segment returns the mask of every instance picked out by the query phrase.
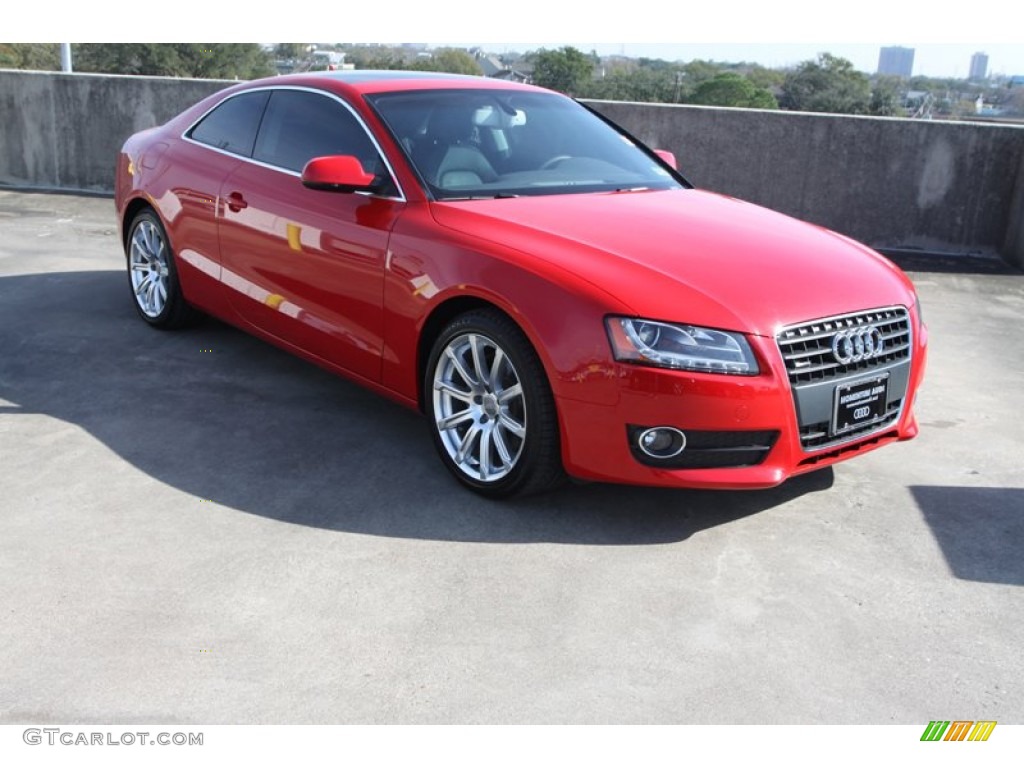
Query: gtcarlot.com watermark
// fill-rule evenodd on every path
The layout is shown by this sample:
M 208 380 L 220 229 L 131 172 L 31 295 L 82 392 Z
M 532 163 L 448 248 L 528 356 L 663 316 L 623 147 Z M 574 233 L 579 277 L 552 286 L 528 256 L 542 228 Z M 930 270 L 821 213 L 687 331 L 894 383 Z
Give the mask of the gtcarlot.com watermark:
M 116 734 L 109 732 L 83 732 L 67 731 L 57 728 L 27 728 L 22 736 L 24 742 L 29 745 L 106 746 L 202 746 L 204 734 L 200 732 L 196 733 L 140 732 L 123 732 Z

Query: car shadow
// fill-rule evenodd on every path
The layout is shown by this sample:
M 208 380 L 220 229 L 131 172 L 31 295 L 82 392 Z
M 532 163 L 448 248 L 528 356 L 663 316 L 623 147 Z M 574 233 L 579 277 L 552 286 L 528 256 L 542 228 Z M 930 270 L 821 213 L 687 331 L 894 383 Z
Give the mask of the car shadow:
M 951 570 L 957 578 L 972 581 L 1024 586 L 1024 488 L 912 486 L 911 491 Z
M 197 327 L 172 333 L 151 330 L 136 317 L 122 272 L 93 271 L 0 277 L 0 420 L 36 413 L 78 425 L 140 471 L 195 497 L 248 513 L 299 525 L 381 536 L 471 542 L 548 542 L 608 545 L 664 543 L 683 540 L 701 530 L 728 523 L 832 486 L 830 467 L 765 491 L 703 492 L 574 483 L 547 495 L 505 502 L 484 500 L 461 488 L 437 460 L 423 417 L 219 322 L 208 320 Z

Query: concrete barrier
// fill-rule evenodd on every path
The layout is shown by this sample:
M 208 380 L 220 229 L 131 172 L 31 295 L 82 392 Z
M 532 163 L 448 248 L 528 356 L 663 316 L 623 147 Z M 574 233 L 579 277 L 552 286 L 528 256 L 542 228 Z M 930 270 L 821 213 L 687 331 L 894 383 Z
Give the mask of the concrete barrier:
M 1018 164 L 1014 194 L 1010 199 L 1009 210 L 1009 216 L 1006 234 L 1001 253 L 1006 260 L 1024 270 L 1024 156 Z
M 135 132 L 161 124 L 195 102 L 234 83 L 229 81 L 81 74 L 65 74 L 0 70 L 0 184 L 25 188 L 56 189 L 110 193 L 113 189 L 113 172 L 118 151 L 126 138 Z
M 687 106 L 591 101 L 590 105 L 654 147 L 675 151 L 684 174 L 697 185 L 745 199 L 831 228 L 883 250 L 912 249 L 941 253 L 998 255 L 1024 268 L 1024 127 L 975 123 L 938 122 Z M 196 101 L 230 84 L 226 81 L 29 72 L 0 70 L 0 185 L 101 192 L 112 190 L 114 157 L 125 138 L 136 131 L 161 123 Z

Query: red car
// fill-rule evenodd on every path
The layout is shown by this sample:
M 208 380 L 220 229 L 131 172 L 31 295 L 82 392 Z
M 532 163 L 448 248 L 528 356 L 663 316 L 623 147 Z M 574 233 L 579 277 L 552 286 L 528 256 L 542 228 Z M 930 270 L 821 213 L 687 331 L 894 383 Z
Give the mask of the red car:
M 219 92 L 160 127 L 138 133 L 126 141 L 116 169 L 116 198 L 134 303 L 143 320 L 159 329 L 182 326 L 201 310 L 427 414 L 439 456 L 460 482 L 493 497 L 544 490 L 567 475 L 599 481 L 693 488 L 760 488 L 918 434 L 913 407 L 925 366 L 927 333 L 908 277 L 872 250 L 835 233 L 741 201 L 691 188 L 666 152 L 654 152 L 596 113 L 567 97 L 538 88 L 478 78 L 421 73 L 355 71 L 306 74 L 244 83 Z

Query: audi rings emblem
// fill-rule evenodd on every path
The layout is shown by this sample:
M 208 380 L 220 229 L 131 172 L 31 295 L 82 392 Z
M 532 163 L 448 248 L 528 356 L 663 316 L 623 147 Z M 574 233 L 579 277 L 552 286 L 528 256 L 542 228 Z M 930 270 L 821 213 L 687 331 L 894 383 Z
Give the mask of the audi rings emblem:
M 883 353 L 884 343 L 881 333 L 876 326 L 869 325 L 850 329 L 836 334 L 833 340 L 831 349 L 834 357 L 840 364 L 847 364 L 859 362 L 879 356 Z

